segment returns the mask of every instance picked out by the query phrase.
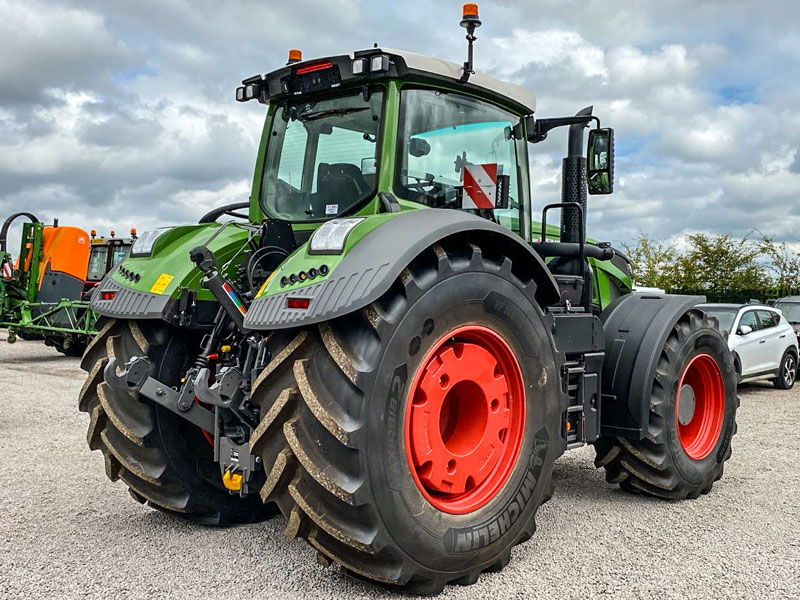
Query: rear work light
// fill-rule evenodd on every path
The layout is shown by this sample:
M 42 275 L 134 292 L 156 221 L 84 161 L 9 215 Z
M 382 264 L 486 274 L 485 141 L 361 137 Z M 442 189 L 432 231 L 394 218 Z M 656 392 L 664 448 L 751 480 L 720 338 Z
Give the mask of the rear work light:
M 389 67 L 389 57 L 386 55 L 379 55 L 371 57 L 370 62 L 370 72 L 377 72 L 388 71 Z
M 363 58 L 356 58 L 352 63 L 352 71 L 353 75 L 361 75 L 365 73 L 366 69 L 367 59 Z
M 260 98 L 262 89 L 258 83 L 252 83 L 236 88 L 236 100 L 239 102 L 246 102 L 255 99 Z
M 310 302 L 310 298 L 287 298 L 287 308 L 292 309 L 298 309 L 305 310 L 309 308 Z
M 333 64 L 329 61 L 327 62 L 323 62 L 310 65 L 298 69 L 295 73 L 297 75 L 319 71 L 332 68 Z
M 103 291 L 105 292 L 101 292 L 101 299 L 104 300 L 113 300 L 115 297 L 116 293 L 113 291 Z

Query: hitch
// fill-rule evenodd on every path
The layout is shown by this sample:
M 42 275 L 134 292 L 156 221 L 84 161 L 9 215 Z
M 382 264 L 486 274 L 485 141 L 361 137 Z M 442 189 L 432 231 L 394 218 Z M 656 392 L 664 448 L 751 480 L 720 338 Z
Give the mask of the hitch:
M 149 375 L 151 366 L 148 357 L 133 357 L 119 373 L 117 358 L 110 358 L 104 370 L 104 379 L 106 383 L 114 388 L 137 392 L 146 398 L 164 407 L 208 432 L 213 433 L 216 428 L 216 418 L 214 413 L 194 402 L 193 385 L 186 385 L 180 393 L 174 389 L 160 382 Z M 191 401 L 187 403 L 184 397 L 191 395 Z

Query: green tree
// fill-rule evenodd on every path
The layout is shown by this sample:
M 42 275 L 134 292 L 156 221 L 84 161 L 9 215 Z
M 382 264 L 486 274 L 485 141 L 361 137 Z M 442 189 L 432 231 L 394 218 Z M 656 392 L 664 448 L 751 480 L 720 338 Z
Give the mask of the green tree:
M 631 245 L 624 243 L 623 247 L 632 264 L 633 279 L 637 286 L 652 287 L 666 289 L 676 286 L 678 252 L 674 245 L 666 241 L 652 240 L 642 232 L 635 244 Z
M 677 287 L 688 289 L 703 290 L 713 293 L 728 291 L 753 290 L 770 287 L 771 281 L 767 268 L 761 260 L 762 251 L 761 244 L 746 236 L 738 240 L 729 234 L 713 235 L 699 233 L 686 236 L 689 246 L 688 250 L 678 257 L 678 270 Z
M 774 282 L 775 287 L 781 290 L 792 290 L 800 288 L 800 254 L 791 250 L 785 242 L 776 242 L 774 238 L 762 234 L 761 251 L 767 259 L 767 268 Z

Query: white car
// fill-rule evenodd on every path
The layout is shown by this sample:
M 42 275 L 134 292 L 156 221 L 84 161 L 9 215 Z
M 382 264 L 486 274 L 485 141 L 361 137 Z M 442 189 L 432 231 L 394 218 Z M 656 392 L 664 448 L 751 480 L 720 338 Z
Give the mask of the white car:
M 745 305 L 731 304 L 702 304 L 697 307 L 718 320 L 720 330 L 727 334 L 729 348 L 733 356 L 740 382 L 759 380 L 772 380 L 776 388 L 789 389 L 793 387 L 798 369 L 798 339 L 794 329 L 779 310 L 767 306 L 750 304 Z

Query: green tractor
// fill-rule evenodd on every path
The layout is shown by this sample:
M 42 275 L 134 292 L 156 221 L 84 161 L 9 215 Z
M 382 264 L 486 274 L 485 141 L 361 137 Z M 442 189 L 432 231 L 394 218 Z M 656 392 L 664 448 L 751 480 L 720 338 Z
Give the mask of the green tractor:
M 381 47 L 303 62 L 294 52 L 285 67 L 244 80 L 235 99 L 263 103 L 267 111 L 249 203 L 220 208 L 197 223 L 142 234 L 125 260 L 102 281 L 91 302 L 102 328 L 82 359 L 88 376 L 80 395 L 80 409 L 90 414 L 88 444 L 103 453 L 108 477 L 125 482 L 134 499 L 168 513 L 207 524 L 253 522 L 278 509 L 286 520 L 286 536 L 306 539 L 322 564 L 337 563 L 348 574 L 404 591 L 432 594 L 449 584 L 473 584 L 482 572 L 500 570 L 509 562 L 512 548 L 533 536 L 535 511 L 553 495 L 553 463 L 566 450 L 592 443 L 608 480 L 628 491 L 670 499 L 696 498 L 710 491 L 730 455 L 738 400 L 733 364 L 717 324 L 696 308 L 700 297 L 632 293 L 628 262 L 612 246 L 586 239 L 587 195 L 613 192 L 614 137 L 588 109 L 563 118 L 537 118 L 534 96 L 522 88 L 473 71 L 471 56 L 478 11 L 467 4 L 464 17 L 470 57 L 463 65 Z M 568 127 L 568 152 L 563 161 L 563 202 L 543 208 L 541 222 L 533 223 L 528 150 L 557 127 Z M 560 209 L 560 227 L 546 225 L 548 213 Z M 591 124 L 586 155 L 583 133 Z

